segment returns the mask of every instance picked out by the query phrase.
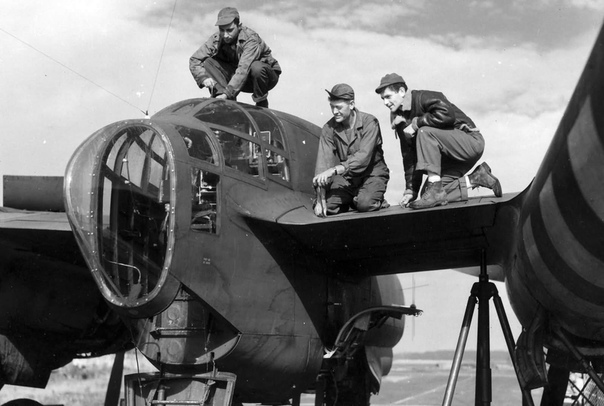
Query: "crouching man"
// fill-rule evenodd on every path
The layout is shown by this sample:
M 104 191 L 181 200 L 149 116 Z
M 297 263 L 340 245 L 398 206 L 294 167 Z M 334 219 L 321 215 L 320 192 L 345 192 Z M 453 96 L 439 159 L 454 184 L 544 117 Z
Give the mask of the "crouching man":
M 360 212 L 374 211 L 389 205 L 383 198 L 389 178 L 389 170 L 384 159 L 382 147 L 382 138 L 378 120 L 373 116 L 356 109 L 354 91 L 349 85 L 342 83 L 334 86 L 328 93 L 328 99 L 333 117 L 323 126 L 319 146 L 313 183 L 320 197 L 324 192 L 324 199 L 318 198 L 314 213 L 321 215 L 342 213 L 354 208 Z
M 391 111 L 391 125 L 400 141 L 406 184 L 406 191 L 399 205 L 416 209 L 423 209 L 446 204 L 450 201 L 462 201 L 468 199 L 467 187 L 485 187 L 493 190 L 495 196 L 502 197 L 501 183 L 491 172 L 487 163 L 480 164 L 471 174 L 465 176 L 482 156 L 485 144 L 484 138 L 471 119 L 440 92 L 423 90 L 409 90 L 403 78 L 395 72 L 384 76 L 375 91 L 380 95 L 385 105 Z M 418 198 L 423 174 L 427 175 L 426 187 L 422 195 Z

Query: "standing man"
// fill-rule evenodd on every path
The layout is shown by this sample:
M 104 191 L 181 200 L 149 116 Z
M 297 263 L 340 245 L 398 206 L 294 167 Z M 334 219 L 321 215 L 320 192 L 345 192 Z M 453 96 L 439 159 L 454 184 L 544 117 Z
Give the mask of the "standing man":
M 501 183 L 491 172 L 490 167 L 485 163 L 478 166 L 471 174 L 464 176 L 475 165 L 482 155 L 485 143 L 483 137 L 470 118 L 452 103 L 440 92 L 421 90 L 408 91 L 408 87 L 402 77 L 394 72 L 384 76 L 376 90 L 391 113 L 391 124 L 400 142 L 406 181 L 406 190 L 399 205 L 416 209 L 430 208 L 439 205 L 445 205 L 449 201 L 462 201 L 468 199 L 467 186 L 474 188 L 481 186 L 491 189 L 497 197 L 502 197 Z M 422 197 L 416 201 L 424 172 L 428 178 Z
M 375 211 L 388 206 L 384 196 L 389 178 L 389 172 L 383 156 L 381 132 L 377 118 L 356 109 L 354 91 L 349 85 L 342 83 L 334 86 L 330 92 L 326 90 L 329 95 L 328 99 L 333 116 L 323 127 L 320 139 L 313 185 L 325 191 L 325 212 L 314 210 L 318 215 L 343 213 L 352 207 L 361 212 Z M 316 203 L 321 206 L 321 200 Z
M 252 98 L 256 105 L 262 107 L 268 107 L 268 92 L 277 84 L 281 70 L 277 60 L 273 58 L 271 50 L 255 31 L 241 24 L 238 11 L 232 7 L 227 7 L 220 10 L 216 24 L 220 30 L 214 34 L 190 57 L 189 64 L 190 71 L 200 88 L 207 87 L 213 97 L 234 100 L 240 92 L 252 93 Z

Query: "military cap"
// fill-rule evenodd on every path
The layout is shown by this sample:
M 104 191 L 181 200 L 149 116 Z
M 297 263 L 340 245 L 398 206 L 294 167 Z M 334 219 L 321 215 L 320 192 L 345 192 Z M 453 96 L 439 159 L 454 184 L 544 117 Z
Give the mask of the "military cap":
M 354 91 L 350 85 L 343 83 L 334 85 L 331 91 L 325 89 L 326 91 L 332 99 L 354 100 Z
M 395 73 L 389 73 L 391 74 L 386 74 L 381 80 L 379 85 L 375 90 L 376 93 L 380 94 L 384 88 L 394 84 L 399 83 L 405 84 L 405 82 L 403 78 L 399 75 Z
M 230 7 L 226 7 L 219 11 L 216 26 L 227 25 L 231 23 L 237 18 L 239 18 L 239 14 L 236 8 Z

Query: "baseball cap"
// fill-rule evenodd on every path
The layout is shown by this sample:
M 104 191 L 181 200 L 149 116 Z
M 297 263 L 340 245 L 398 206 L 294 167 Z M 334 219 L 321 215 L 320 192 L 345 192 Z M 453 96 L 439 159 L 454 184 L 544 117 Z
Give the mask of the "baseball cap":
M 236 8 L 230 7 L 225 7 L 219 11 L 217 21 L 215 25 L 217 26 L 226 25 L 231 23 L 235 20 L 233 19 L 239 18 L 239 14 Z
M 331 98 L 335 99 L 350 100 L 354 100 L 354 91 L 350 85 L 344 83 L 337 84 L 329 91 L 325 89 L 328 94 L 329 94 Z
M 381 80 L 379 85 L 375 90 L 375 92 L 379 94 L 386 87 L 392 85 L 396 83 L 401 83 L 405 84 L 405 82 L 403 78 L 399 75 L 395 73 L 389 73 L 391 74 L 386 74 Z

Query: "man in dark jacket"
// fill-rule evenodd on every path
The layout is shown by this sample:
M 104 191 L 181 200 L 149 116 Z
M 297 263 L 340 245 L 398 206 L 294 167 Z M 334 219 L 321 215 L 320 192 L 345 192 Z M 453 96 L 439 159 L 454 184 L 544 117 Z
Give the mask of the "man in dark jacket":
M 238 11 L 231 7 L 226 7 L 219 12 L 216 24 L 220 30 L 214 34 L 190 57 L 189 64 L 190 71 L 200 88 L 207 87 L 213 97 L 226 99 L 235 100 L 239 92 L 252 93 L 252 98 L 257 106 L 268 107 L 268 92 L 277 84 L 281 70 L 277 60 L 273 58 L 271 50 L 256 32 L 241 24 Z
M 406 189 L 400 205 L 417 209 L 428 208 L 445 204 L 449 201 L 457 201 L 468 200 L 467 187 L 475 188 L 480 186 L 492 189 L 497 197 L 501 197 L 502 193 L 500 182 L 491 172 L 487 163 L 480 164 L 469 176 L 464 176 L 478 161 L 482 155 L 485 143 L 483 137 L 470 118 L 452 103 L 440 92 L 421 90 L 408 91 L 408 87 L 400 75 L 393 73 L 384 76 L 376 90 L 391 113 L 391 124 L 400 142 L 406 181 Z M 428 178 L 421 199 L 417 199 L 424 172 Z
M 361 212 L 373 211 L 389 206 L 383 198 L 389 178 L 389 171 L 384 159 L 382 147 L 382 138 L 378 120 L 373 116 L 355 109 L 354 90 L 348 85 L 343 83 L 334 86 L 331 91 L 327 91 L 331 110 L 333 117 L 323 126 L 319 144 L 313 186 L 326 189 L 326 212 L 315 209 L 316 215 L 335 214 L 348 211 L 352 207 Z

